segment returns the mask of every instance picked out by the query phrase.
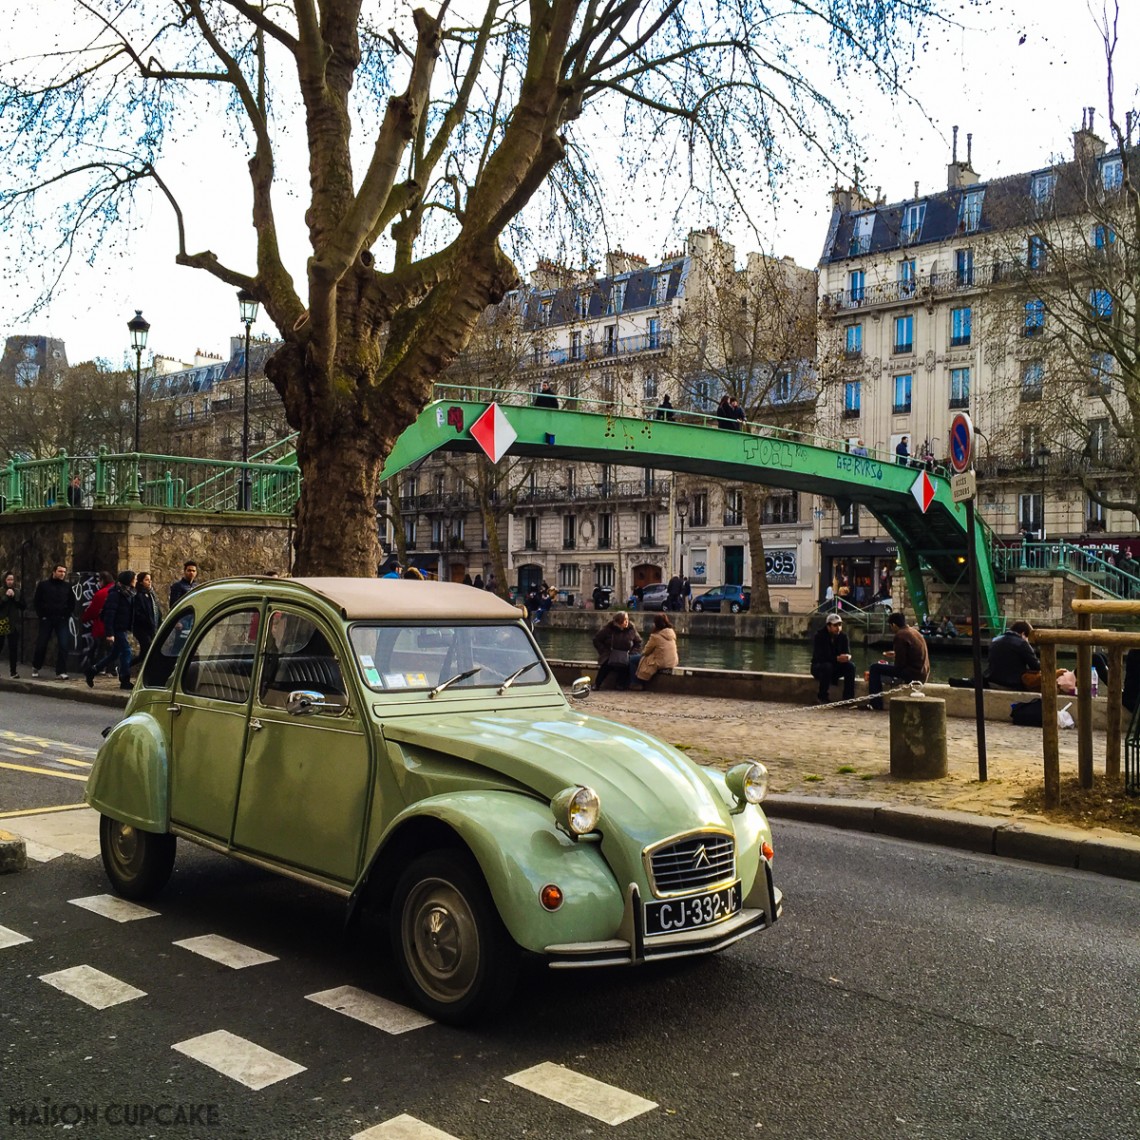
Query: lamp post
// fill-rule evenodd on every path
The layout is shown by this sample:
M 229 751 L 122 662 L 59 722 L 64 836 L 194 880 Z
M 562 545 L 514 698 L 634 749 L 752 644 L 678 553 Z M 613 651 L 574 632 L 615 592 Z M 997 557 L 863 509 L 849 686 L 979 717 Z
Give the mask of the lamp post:
M 250 474 L 247 466 L 249 455 L 250 341 L 252 324 L 258 317 L 259 301 L 244 288 L 237 293 L 239 303 L 240 317 L 245 326 L 244 362 L 243 415 L 241 454 L 242 463 L 241 492 L 241 509 L 248 511 L 251 505 L 250 486 Z
M 682 493 L 676 496 L 675 507 L 680 524 L 679 533 L 680 578 L 684 579 L 684 526 L 690 507 L 690 502 L 687 496 Z
M 1036 454 L 1041 470 L 1041 513 L 1039 533 L 1041 542 L 1045 543 L 1047 536 L 1045 518 L 1045 503 L 1047 464 L 1052 452 L 1042 443 L 1037 449 Z M 1044 551 L 1042 557 L 1044 561 Z
M 150 325 L 143 317 L 141 311 L 136 310 L 134 318 L 128 321 L 128 328 L 130 333 L 132 346 L 136 354 L 136 371 L 135 414 L 133 445 L 133 451 L 138 454 L 140 447 L 141 408 L 141 354 L 146 345 Z

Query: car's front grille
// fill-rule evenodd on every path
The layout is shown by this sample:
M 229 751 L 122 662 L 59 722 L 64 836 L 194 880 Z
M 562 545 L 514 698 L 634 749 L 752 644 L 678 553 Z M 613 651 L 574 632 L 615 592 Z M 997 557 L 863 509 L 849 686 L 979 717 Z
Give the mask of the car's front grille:
M 711 884 L 735 879 L 734 844 L 732 837 L 718 833 L 691 835 L 655 851 L 651 855 L 651 869 L 654 891 L 660 895 L 699 890 Z

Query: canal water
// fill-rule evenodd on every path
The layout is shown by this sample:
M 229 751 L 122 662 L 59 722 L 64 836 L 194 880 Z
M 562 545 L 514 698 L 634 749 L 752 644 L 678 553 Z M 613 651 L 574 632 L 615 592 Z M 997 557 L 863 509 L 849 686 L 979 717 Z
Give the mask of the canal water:
M 802 642 L 681 636 L 677 639 L 681 666 L 763 672 L 810 674 L 811 644 L 806 638 Z M 590 633 L 540 627 L 534 632 L 543 651 L 550 658 L 595 661 L 596 657 Z M 972 676 L 972 661 L 969 639 L 959 637 L 953 647 L 934 641 L 931 645 L 931 682 L 946 683 L 950 677 Z M 861 673 L 883 656 L 879 650 L 856 643 L 852 650 L 857 672 Z M 644 640 L 647 631 L 638 623 Z

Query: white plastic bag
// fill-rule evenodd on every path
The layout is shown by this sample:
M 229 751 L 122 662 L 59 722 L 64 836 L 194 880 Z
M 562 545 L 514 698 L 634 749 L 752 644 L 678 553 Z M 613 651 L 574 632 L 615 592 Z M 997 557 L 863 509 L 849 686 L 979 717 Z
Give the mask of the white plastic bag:
M 1071 706 L 1071 702 L 1058 710 L 1057 714 L 1058 728 L 1065 729 L 1074 727 L 1075 723 L 1073 716 L 1068 711 Z

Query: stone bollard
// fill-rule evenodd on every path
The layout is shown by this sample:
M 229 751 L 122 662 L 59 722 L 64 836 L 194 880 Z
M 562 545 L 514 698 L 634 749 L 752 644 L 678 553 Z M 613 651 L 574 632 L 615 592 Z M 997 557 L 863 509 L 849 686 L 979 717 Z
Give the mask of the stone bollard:
M 27 864 L 25 843 L 23 839 L 0 829 L 0 874 L 24 870 Z
M 938 779 L 947 775 L 946 701 L 940 698 L 901 696 L 889 699 L 890 759 L 890 772 L 893 777 L 916 780 Z

